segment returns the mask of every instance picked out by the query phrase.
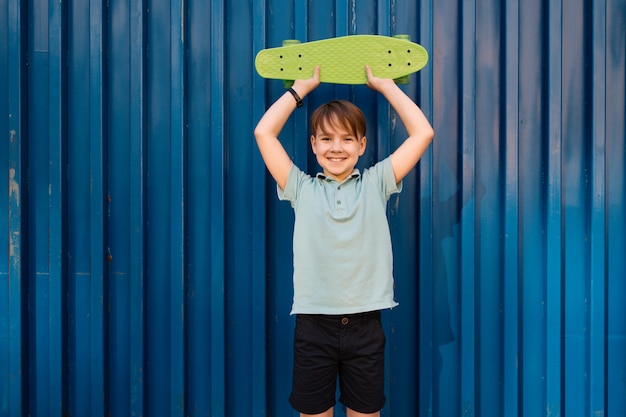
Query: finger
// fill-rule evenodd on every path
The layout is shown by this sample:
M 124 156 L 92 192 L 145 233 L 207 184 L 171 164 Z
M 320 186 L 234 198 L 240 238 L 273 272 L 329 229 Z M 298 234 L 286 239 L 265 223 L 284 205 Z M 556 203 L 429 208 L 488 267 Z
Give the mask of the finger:
M 365 68 L 367 79 L 366 85 L 370 88 L 373 88 L 373 84 L 374 78 L 375 78 L 369 65 L 366 65 Z
M 318 78 L 319 80 L 320 71 L 320 67 L 319 65 L 315 67 L 314 71 L 313 78 L 317 80 Z

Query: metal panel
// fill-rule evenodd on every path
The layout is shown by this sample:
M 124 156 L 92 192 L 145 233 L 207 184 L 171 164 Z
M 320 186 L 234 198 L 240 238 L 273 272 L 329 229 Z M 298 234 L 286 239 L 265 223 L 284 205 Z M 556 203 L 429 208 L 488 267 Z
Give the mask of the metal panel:
M 523 1 L 296 0 L 243 1 L 155 0 L 64 2 L 6 0 L 0 7 L 0 130 L 5 139 L 0 147 L 0 180 L 9 186 L 0 196 L 0 252 L 0 416 L 42 415 L 181 416 L 296 416 L 286 400 L 290 391 L 293 319 L 290 315 L 292 209 L 279 201 L 253 140 L 252 130 L 264 111 L 284 90 L 282 82 L 262 79 L 252 70 L 255 53 L 290 38 L 306 41 L 351 34 L 407 34 L 428 49 L 431 62 L 403 88 L 420 105 L 435 127 L 436 138 L 416 169 L 405 180 L 403 193 L 390 201 L 388 214 L 395 251 L 396 290 L 400 306 L 382 315 L 388 340 L 384 416 L 569 416 L 626 415 L 626 150 L 626 5 L 623 0 Z M 368 119 L 368 145 L 361 167 L 387 156 L 407 134 L 386 101 L 364 86 L 321 85 L 288 122 L 280 138 L 297 165 L 312 173 L 318 169 L 307 142 L 307 118 L 317 105 L 336 97 L 354 100 Z

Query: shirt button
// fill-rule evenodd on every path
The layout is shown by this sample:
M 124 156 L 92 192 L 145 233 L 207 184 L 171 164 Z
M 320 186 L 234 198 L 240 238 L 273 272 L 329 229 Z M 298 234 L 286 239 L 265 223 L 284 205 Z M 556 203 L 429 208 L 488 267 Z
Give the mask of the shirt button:
M 341 205 L 341 200 L 337 200 L 337 204 L 340 205 Z
M 342 318 L 341 322 L 343 325 L 347 325 L 349 321 L 350 320 L 346 317 Z

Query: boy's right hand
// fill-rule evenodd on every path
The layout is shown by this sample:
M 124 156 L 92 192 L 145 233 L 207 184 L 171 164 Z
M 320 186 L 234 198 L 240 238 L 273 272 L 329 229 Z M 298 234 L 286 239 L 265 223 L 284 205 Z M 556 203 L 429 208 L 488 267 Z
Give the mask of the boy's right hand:
M 312 91 L 317 88 L 320 84 L 320 67 L 316 66 L 312 77 L 308 79 L 301 79 L 295 80 L 292 87 L 301 98 L 303 98 Z
M 278 139 L 278 136 L 283 128 L 289 117 L 296 107 L 294 99 L 286 90 L 279 98 L 265 113 L 255 128 L 254 133 L 261 154 L 268 170 L 281 189 L 285 189 L 288 177 L 293 164 L 290 157 Z M 320 71 L 319 66 L 315 68 L 312 78 L 302 80 L 296 80 L 292 87 L 301 99 L 320 85 L 319 75 Z

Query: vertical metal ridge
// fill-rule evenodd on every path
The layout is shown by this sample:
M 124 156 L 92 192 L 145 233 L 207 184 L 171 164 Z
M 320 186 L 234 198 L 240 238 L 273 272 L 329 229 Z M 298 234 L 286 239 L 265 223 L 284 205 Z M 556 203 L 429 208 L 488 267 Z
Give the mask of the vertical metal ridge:
M 343 1 L 335 1 L 335 17 L 334 21 L 335 25 L 335 37 L 346 36 L 350 34 L 349 21 L 350 23 L 349 14 L 350 0 L 345 0 Z M 338 84 L 334 85 L 334 95 L 337 97 L 342 97 L 347 98 L 349 93 L 350 87 L 345 85 Z
M 66 212 L 65 208 L 66 188 L 65 184 L 66 164 L 66 74 L 65 59 L 66 45 L 65 4 L 54 2 L 48 4 L 47 26 L 48 30 L 47 36 L 48 90 L 49 156 L 48 179 L 48 207 L 38 206 L 39 213 L 48 216 L 47 230 L 38 230 L 48 235 L 47 253 L 41 255 L 47 259 L 45 269 L 40 272 L 47 272 L 47 282 L 41 277 L 35 276 L 34 282 L 38 313 L 35 318 L 36 338 L 30 343 L 36 343 L 37 355 L 37 370 L 35 377 L 36 412 L 54 417 L 63 415 L 67 406 L 66 377 L 64 370 L 66 358 L 66 327 L 64 320 L 67 310 L 63 302 L 66 289 L 66 260 L 64 254 L 66 242 Z
M 562 205 L 563 193 L 562 108 L 563 85 L 562 78 L 563 65 L 562 60 L 562 1 L 549 2 L 546 19 L 547 37 L 544 54 L 548 56 L 547 77 L 547 108 L 548 112 L 547 131 L 547 170 L 548 180 L 546 184 L 546 300 L 546 356 L 545 360 L 546 372 L 546 409 L 559 416 L 563 407 L 562 401 L 563 395 L 562 379 L 563 375 L 561 365 L 563 357 L 563 344 L 562 340 L 563 328 L 563 286 L 564 270 L 562 265 L 563 259 L 563 214 Z
M 418 385 L 417 401 L 418 409 L 422 412 L 433 408 L 438 410 L 438 404 L 433 404 L 438 398 L 440 378 L 433 378 L 434 372 L 438 372 L 437 368 L 433 369 L 433 359 L 437 360 L 441 355 L 438 347 L 436 355 L 430 347 L 429 342 L 433 340 L 432 319 L 432 280 L 434 269 L 433 237 L 436 226 L 433 220 L 434 203 L 433 192 L 433 176 L 435 161 L 433 150 L 435 142 L 439 140 L 437 128 L 433 116 L 435 105 L 433 79 L 438 68 L 438 63 L 433 58 L 435 40 L 433 26 L 434 4 L 433 0 L 423 0 L 418 3 L 421 18 L 418 30 L 420 42 L 429 52 L 430 56 L 429 63 L 420 73 L 420 107 L 435 130 L 435 136 L 431 145 L 423 155 L 417 167 L 419 176 L 419 222 L 417 242 L 418 270 L 419 283 L 418 290 L 419 313 L 416 328 L 418 344 L 419 364 L 417 379 Z
M 224 114 L 225 98 L 224 84 L 225 78 L 224 70 L 225 52 L 224 38 L 226 18 L 223 1 L 212 1 L 210 10 L 211 24 L 209 45 L 213 53 L 210 68 L 211 85 L 210 94 L 210 107 L 211 111 L 210 124 L 210 138 L 211 142 L 210 153 L 211 174 L 210 189 L 212 198 L 211 203 L 210 220 L 211 224 L 210 247 L 213 260 L 211 266 L 211 315 L 210 319 L 213 347 L 211 358 L 211 382 L 212 414 L 219 415 L 226 413 L 226 366 L 225 293 L 226 278 L 225 263 L 225 190 L 224 180 L 225 166 L 224 162 L 225 152 L 225 118 Z
M 606 87 L 606 154 L 607 262 L 608 266 L 606 286 L 607 295 L 606 306 L 607 311 L 606 358 L 607 377 L 605 385 L 606 404 L 605 415 L 611 416 L 626 412 L 626 372 L 626 306 L 623 300 L 626 293 L 626 281 L 624 277 L 626 269 L 626 218 L 625 212 L 626 204 L 626 139 L 626 74 L 626 36 L 624 24 L 626 20 L 626 9 L 621 1 L 605 1 L 606 9 L 606 69 Z
M 91 155 L 92 142 L 90 120 L 92 116 L 90 86 L 90 38 L 91 24 L 88 1 L 81 4 L 73 4 L 68 11 L 68 22 L 71 22 L 73 36 L 68 37 L 68 51 L 73 51 L 68 60 L 67 79 L 67 115 L 86 109 L 84 117 L 67 119 L 67 176 L 73 180 L 68 182 L 66 202 L 67 218 L 73 220 L 67 224 L 67 250 L 68 254 L 67 277 L 67 367 L 68 413 L 73 415 L 90 413 L 91 394 L 94 375 L 90 372 L 92 363 L 90 356 L 91 342 L 90 322 L 91 308 L 92 261 L 90 250 L 92 246 L 91 218 L 92 214 L 91 199 L 92 188 Z M 81 373 L 78 363 L 86 363 Z M 79 383 L 79 373 L 83 376 L 85 382 Z
M 267 377 L 267 349 L 265 341 L 267 337 L 267 328 L 266 319 L 268 315 L 267 296 L 267 270 L 266 266 L 267 256 L 266 246 L 267 238 L 266 230 L 267 216 L 266 188 L 267 186 L 265 166 L 255 142 L 251 148 L 252 154 L 251 158 L 252 162 L 251 172 L 252 196 L 256 209 L 251 213 L 252 217 L 251 221 L 252 227 L 251 233 L 252 243 L 251 259 L 253 304 L 251 321 L 253 334 L 252 339 L 254 344 L 251 348 L 254 366 L 252 370 L 253 395 L 252 404 L 254 415 L 265 416 L 268 408 L 266 383 Z M 251 65 L 254 65 L 255 54 L 266 47 L 266 32 L 267 28 L 266 13 L 266 1 L 254 2 L 253 11 L 253 28 Z M 266 82 L 252 70 L 252 127 L 261 118 L 265 110 Z M 254 142 L 252 134 L 250 140 Z
M 584 0 L 567 2 L 567 7 L 562 7 L 562 152 L 563 173 L 562 194 L 563 222 L 562 238 L 563 242 L 563 267 L 562 324 L 563 333 L 562 370 L 563 406 L 561 411 L 567 415 L 589 409 L 588 377 L 583 376 L 589 374 L 589 331 L 590 307 L 589 288 L 590 281 L 589 272 L 588 242 L 590 202 L 588 198 L 589 170 L 589 137 L 591 118 L 585 117 L 591 110 L 588 103 L 587 58 L 584 54 L 587 50 L 586 4 Z
M 592 25 L 587 34 L 592 37 L 586 44 L 591 51 L 592 61 L 586 87 L 590 92 L 589 100 L 592 107 L 590 134 L 591 138 L 588 154 L 590 169 L 590 232 L 589 246 L 590 268 L 589 272 L 590 280 L 589 296 L 590 300 L 589 349 L 589 388 L 590 394 L 588 415 L 605 413 L 606 405 L 606 337 L 607 323 L 606 311 L 607 248 L 606 173 L 607 148 L 606 143 L 606 31 L 606 1 L 591 2 L 588 21 Z
M 503 111 L 504 130 L 503 139 L 504 174 L 503 207 L 504 224 L 503 249 L 504 258 L 501 276 L 503 277 L 503 307 L 504 311 L 503 326 L 503 410 L 506 415 L 516 416 L 521 415 L 519 411 L 520 380 L 519 359 L 521 353 L 520 344 L 520 335 L 521 331 L 519 311 L 520 301 L 521 278 L 519 260 L 520 249 L 519 208 L 519 184 L 518 180 L 519 164 L 519 56 L 519 21 L 520 5 L 519 1 L 503 2 L 504 12 L 505 61 L 503 77 L 504 83 L 505 107 Z
M 458 140 L 462 174 L 460 181 L 462 200 L 468 202 L 462 209 L 460 217 L 461 236 L 460 261 L 461 280 L 460 333 L 461 358 L 460 369 L 460 390 L 462 409 L 481 414 L 480 354 L 481 338 L 481 327 L 476 328 L 476 323 L 480 323 L 480 302 L 482 294 L 480 286 L 480 277 L 476 275 L 476 266 L 475 257 L 476 253 L 475 228 L 476 215 L 473 197 L 475 188 L 476 97 L 476 1 L 462 2 L 459 16 L 461 25 L 459 47 L 460 69 L 460 125 L 458 131 L 461 136 Z M 464 174 L 466 169 L 470 172 L 469 176 Z
M 184 312 L 186 279 L 185 268 L 186 247 L 185 242 L 186 219 L 185 214 L 186 190 L 186 142 L 187 138 L 186 123 L 186 88 L 185 31 L 185 1 L 171 1 L 169 11 L 170 37 L 170 60 L 171 64 L 170 83 L 170 180 L 170 250 L 170 340 L 170 379 L 169 384 L 170 396 L 170 416 L 184 416 L 185 364 L 184 334 L 185 322 Z
M 377 138 L 374 160 L 379 161 L 391 154 L 391 141 L 388 139 L 391 138 L 391 121 L 392 109 L 388 102 L 379 94 L 375 95 L 376 105 L 376 116 L 375 123 L 377 130 L 376 134 Z M 389 16 L 390 4 L 390 0 L 376 0 L 375 2 L 378 10 L 376 23 L 378 34 L 383 35 L 390 35 L 391 25 L 391 17 Z M 339 93 L 346 90 L 338 90 Z M 371 143 L 374 144 L 373 140 Z
M 293 122 L 293 136 L 295 140 L 294 147 L 294 156 L 293 154 L 294 163 L 305 171 L 307 166 L 306 161 L 309 154 L 308 149 L 308 143 L 298 139 L 302 137 L 302 132 L 308 132 L 308 115 L 311 110 L 309 106 L 311 101 L 316 93 L 309 95 L 309 99 L 304 101 L 304 105 L 298 112 L 294 112 L 290 118 Z M 296 0 L 292 26 L 294 35 L 294 39 L 304 42 L 311 41 L 310 37 L 312 36 L 309 30 L 309 20 L 313 17 L 309 9 L 309 2 L 306 0 Z
M 0 65 L 0 70 L 5 76 L 1 89 L 7 93 L 0 106 L 7 111 L 0 117 L 0 126 L 5 127 L 0 135 L 8 139 L 3 149 L 0 166 L 7 170 L 0 175 L 7 179 L 8 193 L 0 199 L 7 206 L 6 223 L 2 213 L 0 230 L 6 233 L 6 243 L 0 244 L 3 259 L 0 263 L 0 276 L 3 282 L 0 296 L 2 305 L 0 330 L 3 340 L 0 349 L 0 395 L 4 398 L 1 410 L 10 416 L 21 416 L 24 410 L 22 402 L 27 395 L 23 388 L 27 380 L 22 371 L 25 362 L 22 353 L 28 347 L 24 345 L 25 335 L 23 331 L 22 316 L 26 303 L 23 289 L 27 280 L 26 271 L 27 257 L 23 256 L 29 251 L 22 246 L 27 243 L 26 237 L 25 218 L 26 173 L 23 167 L 27 150 L 26 145 L 25 106 L 24 71 L 25 67 L 24 40 L 22 36 L 24 32 L 24 10 L 21 1 L 9 1 L 2 15 L 6 18 L 6 24 L 2 30 L 2 39 L 7 42 L 0 47 L 0 53 L 6 53 L 6 58 Z
M 104 290 L 105 258 L 105 217 L 104 198 L 106 183 L 104 168 L 106 161 L 105 95 L 105 81 L 103 72 L 105 69 L 103 53 L 105 49 L 105 10 L 101 0 L 90 0 L 89 7 L 89 112 L 89 136 L 90 142 L 89 159 L 90 181 L 90 216 L 89 220 L 90 234 L 90 249 L 91 263 L 90 267 L 91 279 L 89 304 L 87 308 L 89 312 L 90 351 L 89 352 L 91 380 L 89 398 L 89 414 L 94 415 L 105 414 L 104 400 L 105 394 L 104 379 L 105 375 L 104 324 L 105 294 Z
M 180 30 L 180 21 L 173 16 L 175 4 L 167 0 L 148 3 L 146 29 L 147 37 L 146 76 L 147 80 L 146 161 L 147 166 L 146 209 L 147 239 L 146 243 L 147 267 L 146 294 L 146 365 L 147 415 L 164 410 L 169 414 L 179 415 L 183 400 L 178 395 L 178 389 L 182 384 L 179 358 L 175 357 L 180 341 L 178 329 L 182 314 L 179 304 L 182 281 L 179 258 L 182 254 L 180 230 L 182 219 L 180 211 L 182 193 L 181 186 L 180 161 L 182 157 L 179 107 L 173 107 L 177 102 L 175 95 L 182 95 L 176 35 Z M 176 382 L 180 383 L 179 387 L 173 386 Z
M 129 322 L 126 330 L 128 338 L 129 378 L 128 384 L 130 388 L 128 410 L 131 417 L 139 417 L 146 414 L 146 386 L 144 382 L 147 377 L 146 348 L 147 337 L 146 312 L 146 253 L 147 249 L 146 238 L 146 197 L 147 181 L 146 167 L 147 113 L 146 73 L 147 69 L 146 60 L 147 32 L 146 25 L 146 7 L 143 0 L 133 0 L 128 4 L 129 26 L 129 55 L 128 59 L 129 87 L 128 97 L 129 121 L 128 143 L 129 165 L 127 169 L 129 181 L 129 199 L 128 203 L 129 221 L 128 237 L 129 241 L 128 309 L 129 313 Z

